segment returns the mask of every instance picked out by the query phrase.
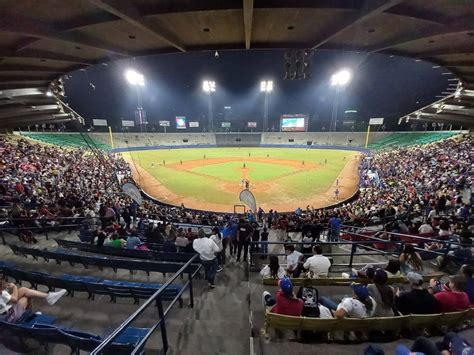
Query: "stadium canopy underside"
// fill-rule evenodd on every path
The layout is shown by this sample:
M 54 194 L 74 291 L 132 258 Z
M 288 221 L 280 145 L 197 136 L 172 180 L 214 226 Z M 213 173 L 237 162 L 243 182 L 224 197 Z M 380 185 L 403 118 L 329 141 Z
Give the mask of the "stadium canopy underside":
M 418 119 L 455 123 L 473 127 L 474 87 L 474 2 L 470 0 L 287 0 L 178 0 L 72 0 L 5 0 L 0 2 L 0 128 L 15 127 L 21 125 L 82 119 L 55 96 L 49 97 L 45 93 L 61 84 L 57 79 L 71 71 L 85 67 L 124 58 L 165 53 L 233 49 L 285 49 L 289 48 L 343 50 L 400 55 L 433 62 L 456 75 L 460 82 L 456 92 L 439 101 L 439 107 L 428 107 L 415 113 Z

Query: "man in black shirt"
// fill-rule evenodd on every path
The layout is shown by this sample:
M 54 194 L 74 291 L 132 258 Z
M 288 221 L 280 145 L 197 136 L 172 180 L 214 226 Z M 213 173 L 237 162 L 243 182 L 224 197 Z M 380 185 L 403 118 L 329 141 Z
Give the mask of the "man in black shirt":
M 414 272 L 410 272 L 406 275 L 411 287 L 411 291 L 400 293 L 399 289 L 395 298 L 395 306 L 398 311 L 404 315 L 411 314 L 431 314 L 436 313 L 436 300 L 432 294 L 422 287 L 423 282 L 423 278 L 421 275 Z
M 251 226 L 248 222 L 243 219 L 240 219 L 239 222 L 237 230 L 237 239 L 238 247 L 237 260 L 239 263 L 242 251 L 242 248 L 244 248 L 244 253 L 243 260 L 247 262 L 247 257 L 249 244 L 250 240 L 253 230 Z

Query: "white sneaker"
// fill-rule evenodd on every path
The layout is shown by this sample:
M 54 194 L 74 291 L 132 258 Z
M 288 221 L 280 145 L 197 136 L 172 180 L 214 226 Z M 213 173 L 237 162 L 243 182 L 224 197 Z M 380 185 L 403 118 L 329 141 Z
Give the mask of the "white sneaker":
M 47 298 L 46 296 L 46 300 L 49 305 L 53 305 L 63 296 L 67 293 L 67 290 L 63 289 L 62 290 L 55 292 L 49 292 Z
M 343 272 L 341 275 L 343 278 L 349 279 L 350 278 L 350 274 L 348 273 Z
M 38 316 L 42 315 L 42 312 L 38 311 L 34 313 L 37 317 Z
M 217 271 L 218 273 L 222 271 L 223 269 L 222 265 L 221 267 L 220 265 L 217 269 Z

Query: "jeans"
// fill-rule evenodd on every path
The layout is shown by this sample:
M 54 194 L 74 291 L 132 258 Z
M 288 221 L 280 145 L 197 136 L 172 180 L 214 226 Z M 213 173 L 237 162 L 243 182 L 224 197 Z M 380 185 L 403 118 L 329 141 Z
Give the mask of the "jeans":
M 329 298 L 325 296 L 323 296 L 319 298 L 319 302 L 322 303 L 320 304 L 330 309 L 331 310 L 336 310 L 338 305 L 338 304 L 334 302 L 334 301 Z
M 213 285 L 214 284 L 214 280 L 217 272 L 217 258 L 212 259 L 214 260 L 202 260 L 201 258 L 201 262 L 205 270 L 205 278 L 209 283 Z
M 262 254 L 266 255 L 267 253 L 268 255 L 268 241 L 261 241 L 261 250 Z
M 243 258 L 244 261 L 247 261 L 247 258 L 249 246 L 249 242 L 247 241 L 239 241 L 238 244 L 237 261 L 240 261 L 241 254 L 242 252 L 242 248 L 244 249 L 244 253 Z
M 329 241 L 338 241 L 339 237 L 340 231 L 339 229 L 330 229 L 329 232 Z

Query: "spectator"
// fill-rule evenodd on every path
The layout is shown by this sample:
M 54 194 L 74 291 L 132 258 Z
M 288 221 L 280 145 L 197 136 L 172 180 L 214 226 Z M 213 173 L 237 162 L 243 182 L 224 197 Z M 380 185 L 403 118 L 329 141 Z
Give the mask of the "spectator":
M 190 241 L 186 236 L 184 233 L 178 233 L 178 235 L 175 241 L 175 243 L 178 252 L 186 252 L 188 246 L 190 242 Z
M 322 255 L 322 245 L 315 245 L 313 248 L 314 255 L 306 260 L 304 264 L 303 263 L 303 268 L 310 271 L 308 273 L 310 277 L 314 278 L 323 277 L 327 277 L 331 264 L 330 260 L 326 257 Z
M 269 259 L 269 265 L 264 266 L 260 272 L 262 278 L 267 278 L 280 279 L 284 277 L 285 277 L 286 273 L 283 267 L 280 266 L 279 263 L 278 257 L 275 255 L 271 255 Z
M 136 249 L 137 247 L 138 246 L 142 244 L 142 242 L 140 238 L 136 236 L 129 236 L 126 240 L 126 248 L 129 249 Z
M 304 316 L 309 317 L 332 318 L 332 314 L 330 310 L 326 307 L 320 304 L 319 303 L 319 297 L 318 290 L 311 285 L 311 279 L 303 279 L 303 285 L 299 289 L 297 293 L 297 298 L 302 299 L 304 303 L 302 314 Z
M 193 240 L 193 248 L 198 254 L 199 252 L 201 262 L 205 270 L 205 277 L 208 282 L 208 286 L 211 288 L 215 287 L 214 280 L 215 282 L 215 276 L 217 272 L 217 259 L 215 254 L 219 252 L 219 248 L 213 241 L 206 237 L 204 230 L 201 227 L 198 231 L 198 239 Z
M 405 244 L 404 248 L 399 258 L 400 264 L 400 268 L 403 273 L 406 274 L 412 271 L 418 272 L 423 270 L 422 260 L 420 255 L 416 251 L 414 246 L 410 244 Z
M 248 222 L 243 219 L 240 219 L 239 222 L 237 229 L 237 243 L 238 247 L 237 258 L 237 262 L 239 262 L 241 258 L 242 249 L 244 249 L 243 261 L 245 262 L 247 261 L 248 249 L 250 241 L 251 236 L 253 232 L 252 228 Z
M 328 230 L 329 236 L 329 241 L 338 241 L 340 232 L 340 230 L 342 223 L 341 219 L 339 218 L 337 214 L 334 214 L 329 220 L 328 224 L 329 232 Z
M 376 305 L 375 300 L 370 296 L 367 288 L 365 285 L 353 283 L 351 286 L 353 292 L 352 297 L 344 298 L 339 305 L 327 297 L 322 297 L 320 300 L 323 305 L 330 309 L 335 311 L 335 316 L 340 319 L 347 317 L 352 318 L 364 318 L 371 317 L 375 309 Z
M 432 314 L 436 312 L 436 301 L 431 293 L 422 287 L 423 281 L 423 276 L 414 272 L 408 272 L 407 277 L 410 284 L 411 290 L 407 292 L 402 292 L 398 289 L 396 293 L 395 302 L 395 307 L 402 315 L 413 314 Z
M 269 234 L 267 230 L 267 227 L 264 227 L 262 232 L 260 235 L 261 246 L 262 258 L 265 258 L 268 253 L 268 238 Z
M 463 264 L 460 270 L 461 275 L 465 278 L 465 282 L 466 282 L 464 290 L 467 294 L 469 298 L 471 306 L 474 306 L 474 281 L 473 277 L 472 266 L 470 265 L 465 264 L 464 266 Z
M 276 299 L 272 297 L 268 291 L 264 291 L 262 297 L 264 308 L 266 311 L 270 307 L 270 312 L 278 314 L 294 316 L 300 316 L 303 310 L 304 304 L 303 300 L 296 298 L 293 292 L 293 287 L 292 283 L 290 279 L 286 277 L 279 280 L 279 289 L 276 294 Z
M 119 248 L 123 248 L 125 247 L 127 243 L 125 240 L 121 239 L 119 235 L 116 233 L 114 233 L 111 237 L 111 239 L 109 243 L 107 243 L 107 246 L 110 247 Z
M 388 276 L 386 272 L 382 269 L 377 269 L 374 275 L 373 284 L 369 284 L 367 287 L 370 296 L 375 300 L 376 304 L 373 314 L 374 317 L 387 317 L 394 316 L 393 308 L 394 306 L 394 299 L 395 293 L 392 287 L 387 284 Z
M 299 277 L 302 270 L 302 264 L 301 262 L 303 258 L 303 254 L 295 250 L 295 247 L 292 245 L 286 245 L 285 247 L 285 251 L 287 262 L 287 267 L 286 271 L 288 275 L 290 275 L 295 278 Z
M 450 276 L 449 285 L 449 290 L 439 292 L 434 295 L 437 302 L 438 306 L 440 312 L 452 312 L 461 311 L 469 308 L 469 298 L 466 292 L 463 291 L 466 285 L 466 281 L 464 277 L 460 275 L 454 275 Z
M 19 320 L 26 310 L 32 308 L 32 299 L 45 299 L 49 305 L 53 305 L 63 296 L 68 292 L 63 289 L 59 291 L 46 293 L 22 287 L 18 287 L 13 283 L 7 283 L 0 279 L 0 289 L 1 293 L 0 302 L 0 315 L 4 315 L 6 321 L 14 323 Z
M 216 254 L 218 265 L 217 272 L 222 272 L 224 263 L 222 255 L 223 246 L 222 237 L 218 227 L 213 227 L 212 230 L 212 234 L 209 238 L 218 246 L 219 250 Z

